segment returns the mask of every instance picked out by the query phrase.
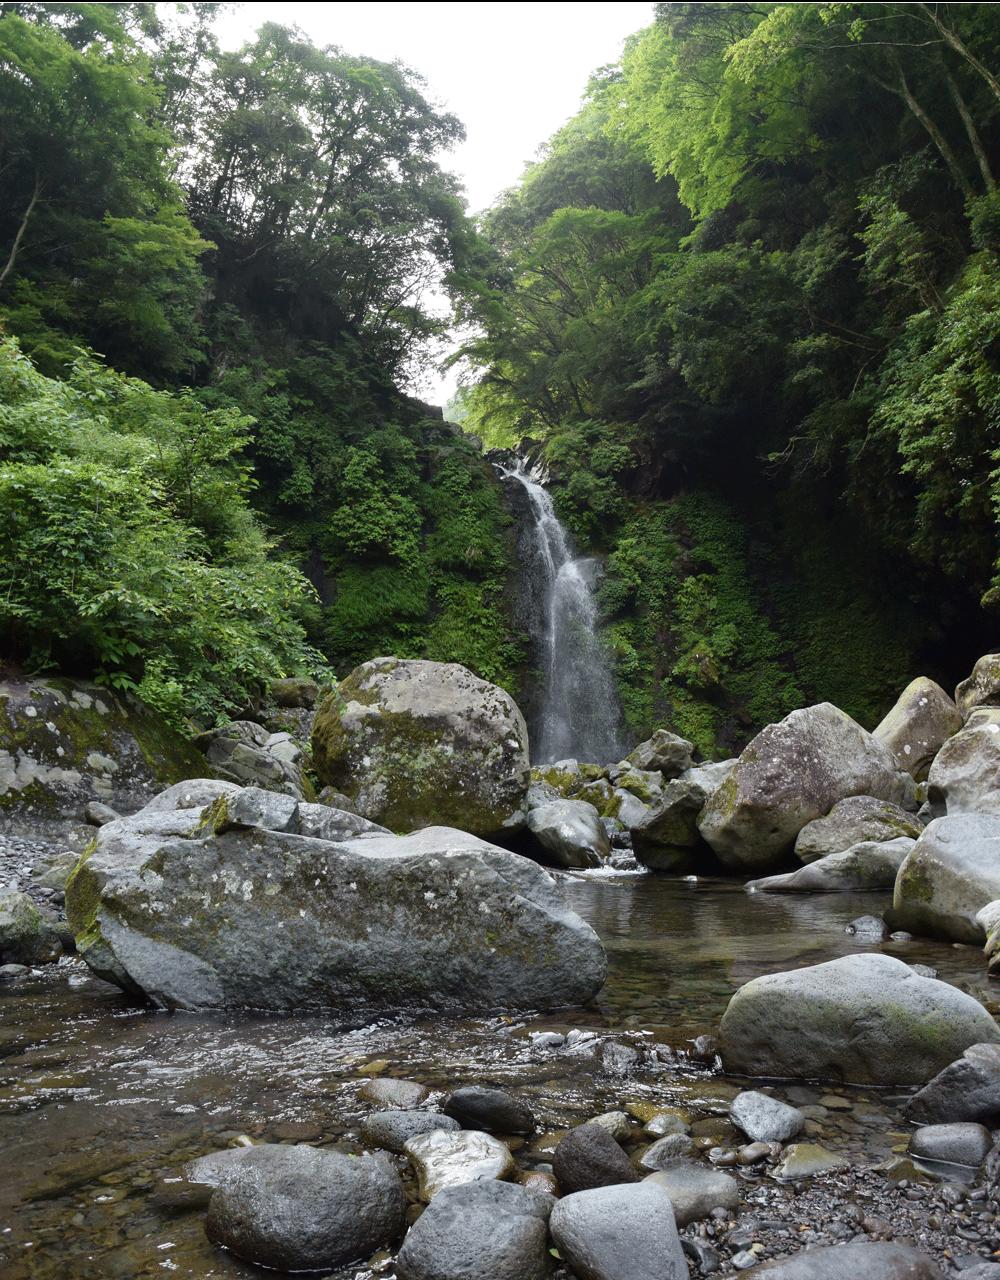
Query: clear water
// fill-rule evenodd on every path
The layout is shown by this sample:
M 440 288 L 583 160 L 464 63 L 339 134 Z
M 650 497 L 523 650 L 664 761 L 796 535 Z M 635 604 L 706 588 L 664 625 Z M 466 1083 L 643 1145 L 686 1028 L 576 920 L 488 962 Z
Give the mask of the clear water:
M 568 758 L 607 763 L 617 761 L 623 753 L 620 704 L 610 663 L 598 632 L 598 614 L 594 590 L 598 562 L 574 555 L 567 532 L 557 517 L 551 496 L 538 477 L 519 460 L 512 468 L 499 468 L 501 474 L 524 487 L 531 509 L 533 554 L 521 572 L 539 575 L 538 590 L 531 594 L 541 602 L 543 646 L 542 697 L 532 754 L 536 762 L 545 764 Z
M 97 1280 L 175 1276 L 203 1280 L 267 1275 L 213 1248 L 204 1236 L 204 1209 L 170 1207 L 169 1196 L 185 1159 L 228 1145 L 237 1137 L 347 1144 L 364 1109 L 356 1096 L 371 1061 L 387 1059 L 386 1073 L 421 1080 L 436 1090 L 473 1082 L 506 1084 L 525 1094 L 545 1131 L 567 1126 L 633 1099 L 677 1100 L 725 1087 L 721 1079 L 683 1061 L 625 1079 L 601 1073 L 591 1057 L 571 1058 L 535 1049 L 526 1036 L 532 1029 L 580 1026 L 680 1047 L 697 1033 L 714 1031 L 732 991 L 756 975 L 865 949 L 842 930 L 851 919 L 886 907 L 880 895 L 748 896 L 736 884 L 625 876 L 567 879 L 568 900 L 599 931 L 609 950 L 611 976 L 593 1007 L 550 1017 L 417 1021 L 404 1017 L 353 1028 L 329 1017 L 238 1019 L 155 1013 L 136 1007 L 73 961 L 0 990 L 0 1131 L 5 1168 L 0 1184 L 0 1274 L 7 1280 Z M 989 1003 L 991 997 L 978 950 L 923 942 L 884 946 L 904 960 L 931 964 L 946 978 Z M 877 1121 L 859 1137 L 839 1136 L 875 1161 L 892 1149 L 891 1101 L 875 1099 L 868 1108 Z M 343 1273 L 355 1280 L 392 1275 L 389 1257 Z

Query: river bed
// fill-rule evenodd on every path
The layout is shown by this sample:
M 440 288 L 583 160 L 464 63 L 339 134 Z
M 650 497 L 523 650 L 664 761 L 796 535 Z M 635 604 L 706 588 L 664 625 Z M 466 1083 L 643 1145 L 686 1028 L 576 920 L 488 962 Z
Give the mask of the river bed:
M 406 1016 L 360 1026 L 328 1018 L 229 1018 L 157 1013 L 138 1007 L 72 959 L 0 988 L 0 1130 L 6 1171 L 0 1187 L 0 1273 L 8 1280 L 98 1280 L 169 1275 L 202 1279 L 273 1275 L 242 1264 L 207 1243 L 203 1207 L 186 1202 L 177 1181 L 184 1160 L 243 1139 L 335 1143 L 354 1151 L 357 1122 L 367 1109 L 356 1094 L 365 1080 L 378 1073 L 419 1080 L 438 1092 L 469 1083 L 496 1083 L 519 1091 L 535 1111 L 541 1134 L 515 1154 L 524 1168 L 547 1161 L 551 1133 L 632 1101 L 687 1105 L 694 1111 L 723 1110 L 735 1084 L 686 1055 L 692 1037 L 715 1032 L 731 993 L 754 976 L 868 949 L 843 929 L 855 917 L 885 910 L 885 894 L 748 895 L 734 882 L 677 880 L 628 874 L 566 877 L 569 903 L 597 929 L 609 952 L 610 976 L 594 1005 L 552 1017 L 455 1019 Z M 844 1153 L 863 1175 L 906 1145 L 893 1095 L 823 1086 L 790 1091 L 800 1104 L 835 1096 L 813 1139 Z M 921 962 L 995 1009 L 979 950 L 920 941 L 882 944 L 882 949 L 910 963 Z M 536 1047 L 532 1031 L 588 1029 L 624 1048 L 604 1055 Z M 750 1205 L 777 1218 L 793 1191 L 760 1177 L 747 1189 Z M 354 1280 L 393 1276 L 388 1255 L 342 1274 Z M 939 1240 L 932 1231 L 922 1243 L 940 1252 L 949 1250 L 947 1224 Z M 812 1213 L 809 1191 L 800 1194 L 796 1216 Z

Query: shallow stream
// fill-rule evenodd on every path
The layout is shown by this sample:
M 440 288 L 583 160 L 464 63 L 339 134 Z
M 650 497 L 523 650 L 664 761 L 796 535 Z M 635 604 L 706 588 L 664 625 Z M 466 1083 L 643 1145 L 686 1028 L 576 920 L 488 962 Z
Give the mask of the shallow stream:
M 4 1172 L 0 1186 L 0 1274 L 7 1280 L 78 1280 L 172 1276 L 197 1278 L 265 1276 L 214 1248 L 204 1237 L 204 1207 L 187 1203 L 176 1179 L 185 1160 L 247 1137 L 256 1140 L 342 1143 L 348 1151 L 364 1106 L 356 1096 L 361 1083 L 378 1072 L 418 1080 L 439 1091 L 467 1083 L 497 1083 L 517 1088 L 533 1106 L 542 1134 L 516 1154 L 525 1168 L 547 1159 L 552 1132 L 632 1101 L 688 1104 L 695 1110 L 723 1110 L 732 1083 L 687 1058 L 684 1049 L 694 1035 L 715 1031 L 732 991 L 759 974 L 810 964 L 866 948 L 843 929 L 856 916 L 882 913 L 885 895 L 747 895 L 735 883 L 670 880 L 634 874 L 567 878 L 569 902 L 598 930 L 609 952 L 611 976 L 594 1006 L 553 1017 L 452 1020 L 406 1017 L 351 1027 L 331 1018 L 225 1018 L 155 1013 L 136 1007 L 73 960 L 0 988 L 0 1119 Z M 882 1161 L 905 1141 L 892 1097 L 874 1091 L 835 1089 L 844 1106 L 832 1105 L 813 1137 L 867 1167 Z M 881 948 L 911 963 L 921 962 L 989 1004 L 994 1001 L 978 949 L 923 942 L 889 943 Z M 531 1031 L 589 1028 L 626 1046 L 646 1046 L 639 1063 L 534 1046 Z M 394 1274 L 388 1256 L 343 1274 L 353 1280 Z M 808 1103 L 812 1095 L 800 1087 L 795 1100 Z M 832 1092 L 819 1086 L 815 1100 Z

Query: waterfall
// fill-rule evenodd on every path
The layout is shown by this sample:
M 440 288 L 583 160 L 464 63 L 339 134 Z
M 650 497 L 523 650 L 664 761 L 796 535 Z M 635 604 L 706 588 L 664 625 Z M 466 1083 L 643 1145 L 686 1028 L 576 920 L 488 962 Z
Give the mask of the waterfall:
M 521 571 L 538 576 L 532 594 L 537 603 L 543 684 L 533 736 L 535 762 L 548 763 L 570 757 L 601 764 L 618 760 L 622 753 L 619 700 L 608 658 L 597 632 L 597 608 L 594 594 L 598 565 L 596 559 L 575 557 L 566 531 L 556 515 L 551 496 L 535 473 L 519 457 L 510 465 L 496 464 L 501 475 L 523 487 L 529 503 L 531 560 Z

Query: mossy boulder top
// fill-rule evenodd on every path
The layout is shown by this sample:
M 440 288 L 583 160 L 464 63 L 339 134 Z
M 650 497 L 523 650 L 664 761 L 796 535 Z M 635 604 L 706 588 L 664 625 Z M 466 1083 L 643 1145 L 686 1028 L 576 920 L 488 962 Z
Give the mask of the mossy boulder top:
M 1000 1042 L 1000 1029 L 987 1010 L 973 997 L 944 982 L 922 976 L 897 958 L 880 954 L 856 954 L 801 969 L 762 976 L 744 985 L 732 998 L 720 1025 L 720 1048 L 725 1071 L 739 1075 L 828 1080 L 874 1085 L 923 1084 L 973 1044 Z
M 121 812 L 133 812 L 166 785 L 205 773 L 205 762 L 199 753 L 152 709 L 138 699 L 86 682 L 56 679 L 27 681 L 11 680 L 0 683 L 0 824 L 11 830 L 36 832 L 82 821 L 87 803 L 101 800 Z
M 838 801 L 857 794 L 897 802 L 905 793 L 903 777 L 892 751 L 833 704 L 823 703 L 794 711 L 778 723 L 767 726 L 748 744 L 727 779 L 709 796 L 698 823 L 702 835 L 724 865 L 740 870 L 766 869 L 779 865 L 791 852 L 799 832 L 808 823 L 829 813 Z
M 478 835 L 496 834 L 521 806 L 529 783 L 528 733 L 523 717 L 510 695 L 458 665 L 380 657 L 357 667 L 320 706 L 313 726 L 313 765 L 322 782 L 348 795 L 360 814 L 400 832 L 432 824 L 448 825 Z
M 551 1008 L 582 1003 L 597 993 L 607 973 L 604 950 L 594 931 L 566 907 L 557 881 L 537 864 L 463 832 L 435 826 L 403 837 L 380 831 L 363 818 L 260 789 L 207 781 L 190 788 L 174 788 L 132 817 L 102 826 L 66 886 L 66 909 L 80 955 L 98 975 L 164 1008 L 294 1011 L 305 1009 L 361 1012 L 431 1008 L 459 1012 Z

